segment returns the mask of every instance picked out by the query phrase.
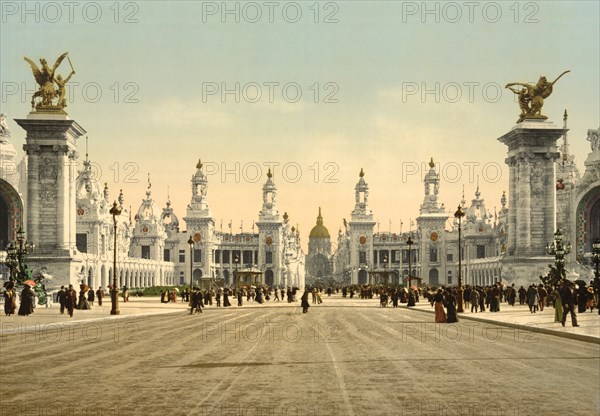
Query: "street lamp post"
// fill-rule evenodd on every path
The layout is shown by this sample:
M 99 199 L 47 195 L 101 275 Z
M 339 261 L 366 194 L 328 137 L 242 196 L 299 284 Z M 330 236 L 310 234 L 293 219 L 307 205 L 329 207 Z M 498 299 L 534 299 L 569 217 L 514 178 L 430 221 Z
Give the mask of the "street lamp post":
M 461 219 L 466 215 L 459 204 L 457 211 L 453 214 L 458 220 L 458 256 L 459 260 L 458 281 L 457 311 L 460 313 L 464 312 L 463 309 L 463 298 L 462 275 L 462 264 L 461 241 Z
M 409 269 L 408 278 L 408 300 L 407 305 L 408 307 L 415 306 L 415 302 L 414 295 L 411 296 L 412 292 L 411 286 L 412 286 L 412 246 L 414 242 L 411 237 L 411 235 L 410 234 L 407 240 L 408 250 Z
M 113 233 L 114 237 L 113 246 L 113 252 L 114 256 L 113 261 L 113 280 L 111 292 L 111 308 L 110 315 L 119 315 L 120 313 L 118 302 L 117 274 L 117 217 L 121 214 L 122 210 L 115 201 L 112 207 L 109 212 L 113 218 Z
M 554 242 L 546 245 L 546 250 L 547 254 L 555 256 L 555 265 L 558 272 L 558 276 L 556 278 L 560 280 L 561 279 L 565 278 L 565 265 L 566 263 L 565 256 L 570 253 L 570 244 L 563 244 L 563 235 L 559 229 L 554 234 Z
M 16 242 L 10 242 L 6 249 L 7 255 L 5 262 L 6 266 L 8 267 L 10 272 L 9 279 L 11 281 L 17 281 L 17 283 L 21 283 L 28 278 L 25 273 L 25 267 L 24 258 L 34 250 L 35 244 L 25 239 L 25 233 L 21 227 L 20 227 L 16 234 L 17 238 Z
M 193 289 L 193 253 L 194 241 L 192 236 L 191 234 L 187 242 L 189 246 L 190 250 L 190 294 Z M 191 300 L 191 295 L 190 298 Z
M 382 261 L 384 270 L 383 275 L 384 282 L 387 284 L 388 283 L 387 281 L 388 277 L 387 268 L 388 259 L 387 255 L 384 255 L 384 257 Z

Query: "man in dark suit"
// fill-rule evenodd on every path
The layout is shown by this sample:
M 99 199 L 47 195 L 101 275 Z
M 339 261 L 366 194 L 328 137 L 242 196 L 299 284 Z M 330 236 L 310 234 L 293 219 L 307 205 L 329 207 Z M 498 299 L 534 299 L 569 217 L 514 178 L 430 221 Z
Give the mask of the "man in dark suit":
M 563 283 L 560 293 L 562 299 L 563 309 L 563 315 L 561 324 L 564 328 L 565 324 L 566 318 L 568 312 L 571 312 L 572 327 L 579 327 L 577 320 L 574 308 L 574 299 L 573 294 L 571 288 L 571 283 L 565 280 Z
M 98 300 L 98 305 L 101 306 L 102 306 L 103 296 L 104 298 L 104 292 L 102 288 L 103 287 L 99 287 L 99 288 L 96 292 L 96 296 Z
M 65 301 L 65 306 L 67 309 L 70 317 L 74 317 L 73 316 L 74 309 L 77 304 L 77 293 L 75 289 L 74 289 L 72 285 L 68 285 L 70 286 L 66 292 Z
M 62 285 L 58 293 L 57 294 L 57 299 L 60 305 L 60 313 L 63 314 L 64 314 L 66 298 L 67 293 L 66 293 L 64 285 L 63 287 Z

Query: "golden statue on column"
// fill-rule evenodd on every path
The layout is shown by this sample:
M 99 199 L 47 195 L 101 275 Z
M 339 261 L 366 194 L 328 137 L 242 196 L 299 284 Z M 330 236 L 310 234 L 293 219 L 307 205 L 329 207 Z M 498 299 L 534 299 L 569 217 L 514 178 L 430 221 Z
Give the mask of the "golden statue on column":
M 548 82 L 545 76 L 541 76 L 536 84 L 518 83 L 519 82 L 510 83 L 504 86 L 514 93 L 518 95 L 519 104 L 521 111 L 520 117 L 517 123 L 519 123 L 526 119 L 540 119 L 544 120 L 548 118 L 541 114 L 541 109 L 544 103 L 544 99 L 551 95 L 555 83 L 564 75 L 571 70 L 567 70 L 560 75 L 552 82 Z M 520 89 L 514 88 L 518 86 L 522 87 Z
M 67 106 L 66 99 L 66 84 L 75 73 L 74 69 L 67 52 L 59 56 L 51 68 L 44 57 L 40 59 L 41 69 L 33 61 L 26 57 L 24 57 L 31 67 L 35 79 L 40 88 L 33 94 L 31 103 L 34 110 L 48 112 L 60 112 L 65 113 L 63 109 Z M 71 67 L 71 73 L 65 78 L 55 72 L 66 57 Z

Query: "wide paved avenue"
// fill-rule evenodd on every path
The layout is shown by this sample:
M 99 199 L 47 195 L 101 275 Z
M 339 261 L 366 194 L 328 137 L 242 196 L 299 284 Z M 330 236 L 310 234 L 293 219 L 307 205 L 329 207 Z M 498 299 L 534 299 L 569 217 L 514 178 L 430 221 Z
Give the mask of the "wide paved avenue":
M 325 304 L 311 307 L 308 314 L 302 314 L 299 304 L 258 307 L 207 308 L 202 315 L 191 316 L 182 310 L 162 315 L 35 325 L 35 312 L 24 331 L 4 332 L 0 346 L 0 398 L 3 415 L 344 415 L 596 415 L 599 411 L 600 371 L 600 346 L 596 344 L 465 320 L 457 324 L 434 324 L 432 314 L 404 309 L 380 308 L 376 300 L 325 299 Z

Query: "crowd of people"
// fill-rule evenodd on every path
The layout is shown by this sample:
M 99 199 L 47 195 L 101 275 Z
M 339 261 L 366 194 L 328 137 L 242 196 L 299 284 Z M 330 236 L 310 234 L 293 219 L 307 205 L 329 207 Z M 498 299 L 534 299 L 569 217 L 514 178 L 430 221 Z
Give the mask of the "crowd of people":
M 554 321 L 561 323 L 564 327 L 569 314 L 573 326 L 579 326 L 576 314 L 597 309 L 600 315 L 599 300 L 600 281 L 592 282 L 588 285 L 580 279 L 574 283 L 564 279 L 559 285 L 530 284 L 526 289 L 523 285 L 517 289 L 515 285 L 505 286 L 501 283 L 489 286 L 464 286 L 462 294 L 462 309 L 471 313 L 499 312 L 502 304 L 512 308 L 518 302 L 529 307 L 530 313 L 542 312 L 545 307 L 553 307 L 555 312 Z M 449 323 L 458 322 L 457 310 L 461 310 L 458 303 L 461 298 L 457 287 L 406 287 L 383 285 L 339 285 L 325 288 L 317 286 L 305 288 L 299 300 L 304 314 L 312 304 L 321 304 L 325 293 L 328 297 L 341 292 L 342 298 L 379 299 L 380 307 L 386 307 L 391 304 L 395 309 L 402 303 L 410 307 L 415 305 L 425 298 L 435 310 L 435 323 Z M 160 292 L 160 302 L 165 303 L 180 301 L 189 305 L 191 314 L 201 314 L 203 308 L 213 305 L 226 308 L 232 306 L 229 298 L 235 298 L 238 306 L 243 306 L 244 301 L 262 304 L 269 301 L 290 303 L 297 302 L 300 289 L 295 287 L 273 288 L 268 286 L 248 287 L 244 286 L 236 289 L 225 287 L 205 289 L 195 287 L 191 290 L 184 288 L 180 295 L 178 287 Z M 60 314 L 68 313 L 71 318 L 75 309 L 83 310 L 91 309 L 96 300 L 101 307 L 105 296 L 104 288 L 100 287 L 95 291 L 83 282 L 78 293 L 73 286 L 62 286 L 56 295 L 56 300 L 60 305 Z M 19 297 L 15 289 L 14 282 L 8 282 L 3 293 L 5 316 L 12 316 L 17 309 L 17 299 L 20 298 L 18 314 L 24 316 L 33 314 L 35 294 L 29 285 L 24 285 Z M 129 289 L 125 285 L 120 292 L 124 302 L 129 301 Z

